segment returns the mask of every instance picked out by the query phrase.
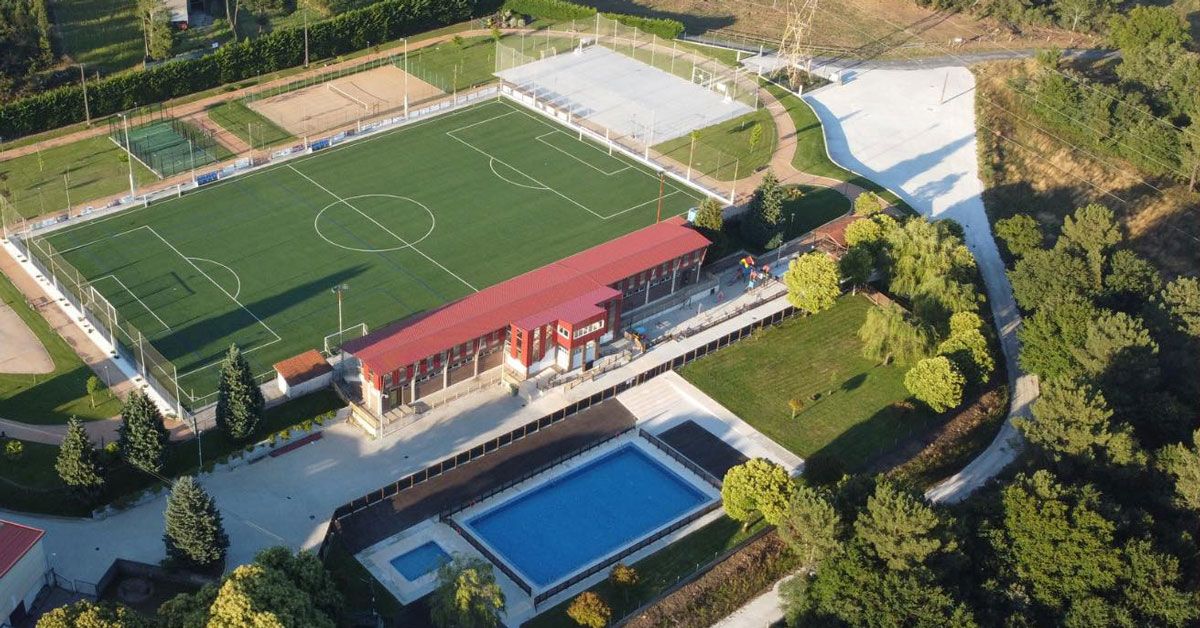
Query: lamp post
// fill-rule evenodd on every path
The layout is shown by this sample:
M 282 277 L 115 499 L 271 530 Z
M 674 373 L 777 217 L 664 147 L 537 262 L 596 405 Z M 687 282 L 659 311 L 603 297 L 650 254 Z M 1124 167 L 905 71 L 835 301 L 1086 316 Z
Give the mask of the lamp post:
M 124 112 L 116 114 L 122 119 L 125 142 L 125 147 L 127 154 L 129 169 L 128 167 L 131 201 L 136 197 L 136 192 L 134 176 L 133 163 L 134 158 L 131 151 L 129 136 L 128 117 Z
M 349 288 L 348 284 L 342 283 L 331 288 L 331 292 L 335 294 L 337 299 L 338 313 L 338 340 L 339 366 L 344 360 L 344 356 L 341 349 L 342 344 L 343 326 L 343 296 L 345 291 Z

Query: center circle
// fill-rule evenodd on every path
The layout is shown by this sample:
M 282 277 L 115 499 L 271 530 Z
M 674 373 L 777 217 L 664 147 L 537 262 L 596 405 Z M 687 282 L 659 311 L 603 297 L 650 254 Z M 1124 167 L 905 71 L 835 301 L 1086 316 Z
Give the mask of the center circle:
M 435 230 L 436 220 L 432 211 L 424 204 L 409 197 L 391 194 L 365 194 L 348 197 L 331 203 L 320 210 L 314 218 L 314 228 L 318 236 L 333 246 L 352 251 L 368 253 L 379 253 L 411 248 L 427 238 Z

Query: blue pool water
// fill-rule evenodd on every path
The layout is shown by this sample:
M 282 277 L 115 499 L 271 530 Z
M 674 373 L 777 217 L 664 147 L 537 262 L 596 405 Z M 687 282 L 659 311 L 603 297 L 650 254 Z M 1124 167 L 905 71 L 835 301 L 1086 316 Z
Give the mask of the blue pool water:
M 437 543 L 431 541 L 392 559 L 390 563 L 404 578 L 411 582 L 439 568 L 443 563 L 450 562 L 451 558 Z
M 634 445 L 628 444 L 467 521 L 467 527 L 537 586 L 547 586 L 653 532 L 710 500 L 708 496 Z

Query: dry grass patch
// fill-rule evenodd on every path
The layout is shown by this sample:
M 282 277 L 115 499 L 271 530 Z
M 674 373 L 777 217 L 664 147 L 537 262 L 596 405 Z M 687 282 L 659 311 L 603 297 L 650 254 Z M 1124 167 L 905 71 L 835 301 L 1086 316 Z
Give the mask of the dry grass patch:
M 1029 213 L 1056 235 L 1064 217 L 1079 206 L 1093 202 L 1102 203 L 1116 212 L 1126 229 L 1131 244 L 1141 254 L 1153 260 L 1169 273 L 1193 272 L 1200 264 L 1200 195 L 1188 192 L 1186 186 L 1172 180 L 1143 177 L 1127 161 L 1095 153 L 1061 140 L 1050 132 L 1042 131 L 1035 115 L 1024 107 L 1009 82 L 1031 71 L 1034 61 L 1008 61 L 975 66 L 977 85 L 978 140 L 981 176 L 987 188 L 983 197 L 992 222 L 1019 213 Z

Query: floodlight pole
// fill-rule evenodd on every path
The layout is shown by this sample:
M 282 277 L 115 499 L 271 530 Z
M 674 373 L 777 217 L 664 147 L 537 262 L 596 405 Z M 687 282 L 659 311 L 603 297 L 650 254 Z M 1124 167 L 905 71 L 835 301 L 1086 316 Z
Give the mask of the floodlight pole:
M 345 291 L 349 288 L 348 284 L 343 283 L 331 288 L 331 292 L 335 293 L 337 298 L 338 312 L 338 340 L 339 362 L 339 368 L 344 359 L 344 355 L 342 351 L 343 321 L 343 296 Z
M 403 52 L 404 56 L 404 116 L 407 121 L 409 115 L 409 89 L 408 85 L 409 71 L 407 37 L 404 40 L 404 48 Z
M 305 6 L 303 15 L 304 21 L 304 67 L 308 69 L 309 63 L 309 48 L 308 29 L 307 10 L 307 6 Z
M 118 113 L 123 122 L 125 142 L 125 148 L 127 153 L 128 163 L 128 170 L 130 186 L 131 202 L 136 196 L 136 192 L 133 165 L 133 158 L 130 145 L 128 123 L 128 118 L 126 114 L 122 113 Z
M 661 218 L 664 194 L 665 186 L 665 170 L 660 170 L 659 173 L 660 186 L 658 198 L 656 218 L 656 224 L 661 222 Z
M 194 150 L 193 146 L 193 142 L 190 138 L 188 141 L 189 145 L 189 153 L 191 161 L 191 172 L 192 182 L 195 186 L 197 182 L 195 172 Z

